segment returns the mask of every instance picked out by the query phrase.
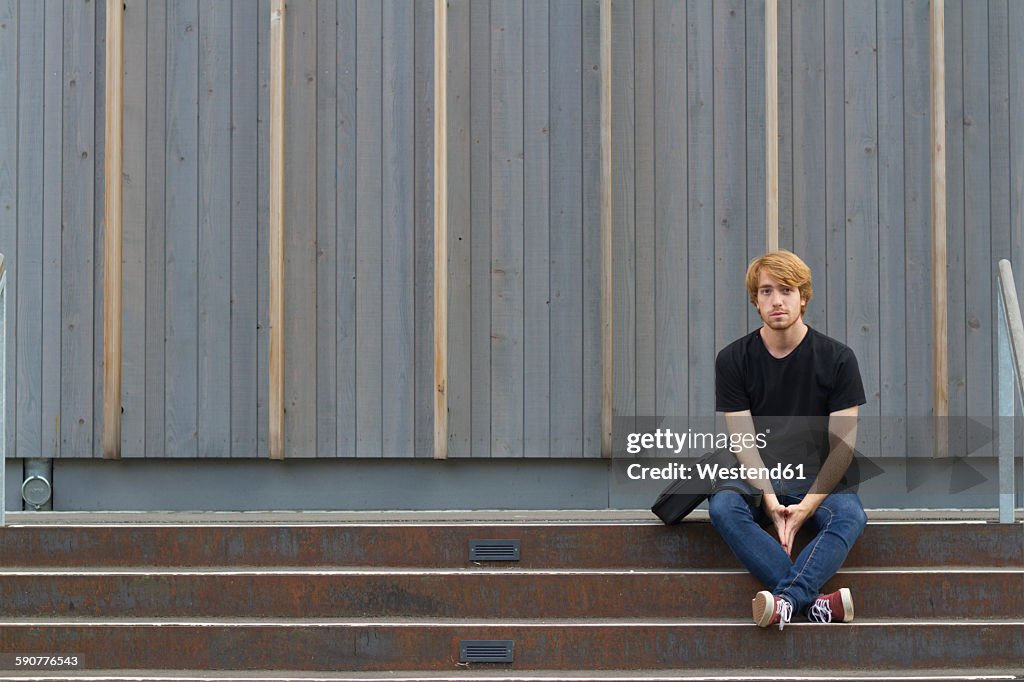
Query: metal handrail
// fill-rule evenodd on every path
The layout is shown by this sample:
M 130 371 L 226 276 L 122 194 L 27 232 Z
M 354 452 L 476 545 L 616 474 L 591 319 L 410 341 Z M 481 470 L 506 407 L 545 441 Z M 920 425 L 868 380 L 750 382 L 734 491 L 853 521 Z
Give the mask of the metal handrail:
M 0 254 L 0 527 L 5 526 L 6 499 L 5 501 L 6 481 L 6 363 L 6 262 L 4 254 Z
M 1011 524 L 1014 520 L 1015 498 L 1015 425 L 1016 405 L 1018 400 L 1024 401 L 1024 390 L 1020 381 L 1024 374 L 1024 328 L 1011 265 L 1007 259 L 998 261 L 997 283 L 998 303 L 998 345 L 998 406 L 1000 418 L 1008 418 L 1009 424 L 1001 423 L 999 430 L 999 522 Z

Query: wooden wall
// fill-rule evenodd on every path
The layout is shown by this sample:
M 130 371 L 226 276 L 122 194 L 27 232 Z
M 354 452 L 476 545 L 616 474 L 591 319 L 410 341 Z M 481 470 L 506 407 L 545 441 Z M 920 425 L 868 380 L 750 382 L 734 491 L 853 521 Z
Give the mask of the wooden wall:
M 449 361 L 450 457 L 597 457 L 600 449 L 600 294 L 599 5 L 597 0 L 451 0 L 449 12 Z M 432 456 L 433 143 L 433 3 L 429 0 L 291 0 L 287 13 L 286 198 L 286 457 Z M 125 115 L 123 450 L 124 457 L 267 456 L 267 152 L 269 9 L 267 0 L 126 0 Z M 615 414 L 712 414 L 714 352 L 757 322 L 743 290 L 742 272 L 764 246 L 763 0 L 640 0 L 613 2 L 613 149 L 615 249 Z M 867 449 L 923 449 L 899 419 L 931 411 L 928 0 L 780 0 L 780 244 L 805 256 L 816 276 L 807 322 L 855 348 L 870 401 L 862 414 L 887 417 L 861 438 Z M 0 0 L 0 250 L 9 256 L 8 452 L 17 456 L 98 457 L 102 395 L 103 71 L 105 3 L 99 0 Z M 950 409 L 955 416 L 993 414 L 993 280 L 996 259 L 1010 256 L 1024 280 L 1024 50 L 1024 5 L 1010 0 L 946 0 L 950 382 Z

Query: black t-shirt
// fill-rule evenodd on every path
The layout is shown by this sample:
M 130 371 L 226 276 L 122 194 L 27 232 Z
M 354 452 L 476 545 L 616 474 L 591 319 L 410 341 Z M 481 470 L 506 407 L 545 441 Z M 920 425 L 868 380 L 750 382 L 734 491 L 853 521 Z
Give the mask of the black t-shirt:
M 799 345 L 784 358 L 775 358 L 766 349 L 758 329 L 725 347 L 716 358 L 716 411 L 725 412 L 751 411 L 757 433 L 766 433 L 767 447 L 760 450 L 762 459 L 769 468 L 778 463 L 807 464 L 807 475 L 815 473 L 829 453 L 828 414 L 866 402 L 856 357 L 849 347 L 809 327 Z

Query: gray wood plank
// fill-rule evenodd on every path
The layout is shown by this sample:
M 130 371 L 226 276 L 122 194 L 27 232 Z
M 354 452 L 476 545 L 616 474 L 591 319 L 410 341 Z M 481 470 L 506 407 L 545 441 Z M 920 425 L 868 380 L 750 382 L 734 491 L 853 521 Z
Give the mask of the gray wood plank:
M 381 457 L 383 425 L 382 386 L 382 153 L 382 6 L 377 2 L 360 1 L 357 5 L 357 73 L 356 124 L 357 174 L 356 242 L 358 251 L 356 261 L 357 282 L 356 293 L 356 414 L 357 456 Z
M 989 111 L 989 192 L 991 253 L 989 258 L 990 276 L 994 278 L 996 265 L 999 259 L 1010 257 L 1009 243 L 1010 225 L 1009 194 L 1010 181 L 1009 144 L 1009 63 L 1008 4 L 1006 0 L 991 0 L 987 3 L 989 38 L 988 71 L 989 95 L 988 99 Z M 994 409 L 993 414 L 998 414 L 998 373 L 994 361 L 990 383 Z M 997 334 L 993 333 L 991 337 L 991 350 L 993 359 L 998 358 Z M 994 320 L 997 314 L 994 301 L 989 310 Z
M 93 187 L 93 240 L 94 256 L 93 283 L 95 295 L 93 299 L 93 343 L 96 350 L 93 360 L 93 457 L 100 457 L 102 453 L 103 409 L 103 386 L 104 382 L 103 359 L 104 337 L 103 324 L 104 312 L 105 260 L 104 253 L 106 216 L 105 201 L 105 149 L 106 91 L 105 68 L 106 40 L 106 3 L 97 3 L 94 22 L 95 47 L 93 72 L 95 76 L 93 82 L 95 106 L 93 124 L 95 152 L 92 156 L 94 180 Z
M 740 280 L 741 300 L 746 301 L 745 272 L 748 262 L 766 251 L 766 155 L 765 58 L 765 9 L 762 3 L 747 3 L 745 7 L 746 36 L 745 43 L 746 91 L 746 129 L 745 161 L 746 179 L 746 244 L 745 259 L 741 266 Z M 789 248 L 794 249 L 794 216 L 796 209 L 793 205 L 795 178 L 793 171 L 794 141 L 791 133 L 794 129 L 795 101 L 792 95 L 794 77 L 788 80 L 787 98 L 794 101 L 787 103 L 787 126 L 785 132 L 789 157 L 786 166 L 779 167 L 787 173 L 787 180 L 779 189 L 786 188 L 789 208 L 786 232 Z M 744 331 L 760 327 L 761 321 L 754 307 L 748 303 L 741 307 L 746 311 Z M 787 34 L 787 45 L 792 52 L 794 39 L 790 37 L 791 21 L 779 28 Z M 787 5 L 786 18 L 792 17 L 792 11 Z
M 167 133 L 167 7 L 165 3 L 147 4 L 146 169 L 146 220 L 145 353 L 146 375 L 145 398 L 145 457 L 161 458 L 165 454 L 166 376 L 165 358 L 166 354 L 165 305 L 166 267 L 165 263 L 167 151 L 165 138 Z
M 907 350 L 906 365 L 908 391 L 907 409 L 908 417 L 930 416 L 932 409 L 931 257 L 929 85 L 927 79 L 918 77 L 905 79 L 904 104 L 904 150 L 906 259 L 905 274 L 907 284 L 906 337 Z M 929 72 L 929 38 L 928 5 L 926 1 L 905 2 L 903 7 L 904 45 L 903 56 L 905 74 L 925 74 Z M 920 428 L 921 419 L 909 419 L 907 438 L 907 456 L 930 456 L 934 451 L 934 439 L 930 428 Z
M 167 12 L 167 58 L 166 247 L 165 330 L 167 349 L 165 360 L 166 374 L 166 414 L 165 421 L 166 457 L 197 457 L 198 353 L 197 318 L 198 314 L 198 217 L 197 213 L 198 171 L 197 89 L 198 85 L 198 3 L 194 0 L 168 4 Z
M 583 443 L 583 379 L 582 360 L 583 356 L 582 227 L 582 137 L 582 80 L 582 9 L 578 3 L 555 3 L 550 6 L 550 33 L 563 38 L 552 43 L 550 56 L 551 72 L 551 236 L 551 323 L 550 332 L 551 354 L 551 457 L 579 457 Z
M 17 158 L 18 138 L 18 68 L 0 69 L 0 203 L 3 219 L 0 223 L 0 250 L 11 261 L 16 250 L 17 226 L 18 178 Z M 5 64 L 18 64 L 19 3 L 7 0 L 0 5 L 0 56 Z M 17 374 L 14 360 L 16 338 L 13 333 L 16 318 L 13 298 L 8 288 L 5 301 L 11 301 L 8 311 L 6 334 L 5 338 L 11 350 L 6 357 L 5 375 L 6 379 L 5 392 L 4 413 L 5 423 L 15 424 L 16 403 L 11 387 L 16 386 Z M 14 456 L 15 451 L 14 442 L 15 428 L 7 429 L 4 451 Z M 9 274 L 7 284 L 9 288 L 13 282 L 13 275 Z
M 582 395 L 583 429 L 583 444 L 576 456 L 599 457 L 601 440 L 602 371 L 601 338 L 601 190 L 600 123 L 600 0 L 583 0 L 583 69 L 582 114 L 583 174 L 582 185 L 583 209 L 582 213 L 583 227 L 582 257 L 583 261 L 583 391 Z M 619 32 L 621 40 L 622 26 Z
M 491 457 L 521 457 L 523 453 L 524 367 L 523 352 L 523 322 L 524 312 L 523 289 L 523 42 L 522 1 L 508 0 L 491 3 L 491 62 L 493 79 L 491 89 L 491 244 L 492 282 L 491 291 Z
M 198 29 L 199 35 L 198 169 L 199 179 L 198 292 L 198 423 L 197 454 L 202 457 L 228 457 L 231 453 L 231 256 L 231 85 L 232 81 L 231 42 L 231 5 L 216 0 L 200 0 Z
M 40 456 L 52 458 L 60 455 L 61 361 L 62 317 L 61 254 L 63 174 L 63 82 L 64 6 L 60 0 L 47 0 L 45 11 L 45 47 L 44 130 L 43 254 L 44 258 L 43 277 L 42 366 L 41 370 L 43 391 L 42 402 L 43 435 Z
M 873 0 L 848 0 L 845 4 L 845 134 L 847 293 L 847 327 L 844 340 L 856 353 L 867 402 L 859 410 L 859 415 L 864 418 L 858 426 L 857 445 L 866 454 L 877 453 L 879 445 L 879 377 L 878 211 L 877 46 L 875 10 Z
M 793 105 L 793 45 L 792 22 L 793 0 L 778 0 L 778 121 L 779 131 L 778 158 L 780 179 L 779 188 L 779 246 L 792 251 L 794 243 L 794 234 L 793 230 L 795 209 L 794 198 L 796 180 L 793 171 L 793 120 L 794 116 Z M 763 16 L 758 24 L 748 24 L 748 34 L 753 30 L 763 35 Z M 761 52 L 750 55 L 760 66 L 763 73 L 763 40 Z M 759 80 L 763 83 L 763 74 Z M 752 254 L 751 258 L 761 254 Z
M 1008 52 L 1009 73 L 1010 153 L 1010 207 L 1011 243 L 1013 258 L 1013 264 L 1017 272 L 1024 272 L 1024 184 L 1024 133 L 1022 123 L 1024 119 L 1024 49 L 1019 38 L 1024 30 L 1024 6 L 1018 1 L 1008 2 L 1008 29 L 1010 38 Z M 1024 291 L 1024 276 L 1015 277 L 1018 292 Z
M 231 457 L 254 457 L 257 453 L 257 420 L 258 370 L 257 347 L 258 307 L 257 299 L 259 250 L 258 235 L 258 179 L 257 175 L 259 94 L 258 89 L 258 17 L 259 5 L 252 3 L 232 3 L 231 68 L 231 228 L 230 281 L 231 303 L 231 366 L 230 371 Z
M 719 302 L 714 318 L 714 348 L 718 350 L 747 332 L 748 307 L 744 276 L 747 264 L 746 145 L 745 38 L 746 28 L 742 0 L 714 3 L 713 18 L 714 104 L 714 241 L 715 294 Z
M 471 440 L 470 457 L 487 457 L 491 455 L 491 229 L 491 176 L 490 159 L 491 137 L 491 69 L 490 2 L 470 2 L 470 132 L 472 144 L 470 160 L 470 233 L 471 255 L 470 351 L 471 395 Z
M 285 25 L 285 180 L 285 283 L 284 287 L 285 329 L 284 333 L 285 353 L 284 393 L 285 409 L 285 456 L 291 458 L 315 457 L 317 442 L 317 280 L 316 227 L 317 187 L 317 41 L 316 8 L 313 3 L 293 3 L 288 7 Z
M 337 138 L 338 40 L 337 3 L 318 3 L 316 7 L 316 215 L 315 219 L 316 241 L 316 457 L 336 457 L 338 428 L 337 341 L 338 245 L 337 212 Z
M 716 113 L 714 105 L 714 43 L 712 3 L 705 1 L 688 4 L 686 13 L 687 27 L 687 156 L 689 160 L 687 169 L 688 275 L 688 306 L 685 312 L 685 320 L 699 320 L 700 324 L 687 324 L 689 367 L 688 382 L 678 384 L 689 388 L 688 411 L 689 416 L 711 416 L 714 412 L 714 361 L 717 351 L 715 339 L 717 307 L 729 305 L 738 306 L 744 301 L 719 301 L 720 306 L 716 306 L 716 293 L 710 283 L 717 281 L 714 260 L 715 164 L 714 131 Z M 679 389 L 666 387 L 662 399 L 663 384 L 659 383 L 659 412 L 670 414 L 669 391 Z M 671 343 L 672 337 L 659 334 L 659 339 Z
M 5 254 L 11 254 L 8 276 L 7 315 L 15 321 L 16 335 L 8 335 L 7 358 L 14 358 L 14 391 L 9 389 L 5 396 L 8 414 L 13 403 L 15 419 L 8 422 L 8 451 L 13 456 L 37 457 L 42 448 L 41 377 L 43 247 L 41 226 L 43 217 L 43 173 L 44 131 L 43 127 L 44 7 L 40 2 L 19 6 L 17 18 L 17 57 L 15 62 L 6 62 L 8 68 L 16 68 L 20 85 L 17 100 L 17 196 L 15 234 L 2 234 Z
M 61 349 L 61 457 L 89 457 L 93 456 L 94 374 L 94 329 L 93 312 L 94 290 L 94 171 L 93 158 L 95 151 L 94 128 L 95 97 L 93 68 L 95 56 L 95 7 L 91 4 L 65 6 L 65 29 L 64 62 L 65 94 L 63 100 L 63 184 L 62 210 L 64 229 L 62 241 L 62 297 L 63 329 Z
M 825 315 L 821 331 L 838 338 L 846 334 L 846 261 L 845 238 L 846 229 L 845 166 L 844 77 L 843 2 L 825 3 L 824 13 L 825 115 L 825 181 L 826 269 L 822 272 L 827 298 L 822 299 Z
M 382 145 L 382 224 L 383 249 L 381 254 L 382 276 L 382 356 L 387 359 L 382 363 L 383 455 L 390 457 L 413 457 L 415 406 L 414 383 L 415 376 L 414 287 L 415 243 L 414 200 L 415 179 L 414 150 L 414 6 L 406 0 L 385 0 L 383 7 L 382 86 L 383 90 Z
M 122 407 L 121 438 L 121 457 L 126 458 L 145 457 L 146 394 L 146 231 L 147 161 L 146 155 L 148 50 L 147 43 L 148 4 L 137 0 L 125 2 L 124 25 L 124 47 L 123 210 L 122 363 L 121 401 Z
M 629 428 L 636 424 L 625 417 L 635 415 L 654 415 L 656 411 L 656 378 L 658 373 L 656 351 L 657 327 L 655 259 L 656 250 L 655 163 L 658 148 L 655 140 L 657 117 L 655 104 L 666 92 L 655 85 L 655 75 L 659 56 L 655 48 L 656 24 L 661 21 L 669 21 L 681 46 L 672 65 L 679 70 L 684 79 L 685 18 L 674 18 L 671 13 L 682 3 L 648 2 L 634 4 L 634 114 L 635 128 L 633 137 L 635 170 L 633 266 L 634 305 L 633 314 L 635 329 L 625 329 L 627 347 L 619 353 L 620 337 L 617 333 L 614 341 L 616 363 L 625 363 L 632 375 L 626 384 L 626 391 L 632 384 L 632 390 L 627 396 L 619 389 L 620 377 L 615 375 L 615 427 Z M 614 317 L 616 329 L 627 319 L 617 306 Z M 615 287 L 619 287 L 619 270 L 615 274 Z M 616 177 L 613 164 L 613 183 Z
M 477 131 L 472 127 L 471 88 L 477 88 L 471 81 L 471 0 L 451 0 L 448 10 L 448 155 L 448 376 L 447 387 L 448 409 L 448 454 L 450 458 L 471 456 L 475 388 L 473 370 L 475 366 L 472 350 L 475 339 L 472 332 L 473 290 L 471 196 L 473 189 L 471 159 L 475 157 Z
M 687 28 L 691 21 L 705 19 L 700 14 L 703 8 L 690 9 L 694 17 L 688 17 L 685 3 L 663 1 L 655 4 L 653 21 L 654 68 L 653 79 L 654 100 L 653 179 L 654 186 L 653 285 L 655 366 L 649 379 L 655 395 L 649 409 L 637 411 L 642 416 L 690 414 L 689 387 L 690 332 L 695 330 L 686 322 L 693 312 L 688 306 L 693 294 L 701 295 L 701 287 L 690 289 L 692 243 L 688 240 L 696 231 L 692 188 L 700 179 L 689 175 L 689 127 L 708 124 L 699 108 L 690 110 L 688 93 L 690 77 L 703 84 L 693 69 L 700 58 L 689 52 L 705 46 L 689 43 L 697 37 Z M 702 159 L 697 159 L 694 168 L 698 172 L 710 171 Z M 640 224 L 638 220 L 638 274 L 643 272 L 639 262 Z M 688 110 L 694 112 L 693 121 L 687 114 Z
M 992 231 L 990 196 L 991 161 L 990 148 L 989 27 L 988 7 L 986 3 L 967 3 L 963 7 L 964 188 L 965 216 L 966 322 L 966 415 L 991 425 L 991 415 L 998 414 L 992 398 L 993 374 L 993 358 L 992 345 L 994 322 L 992 303 L 995 262 L 991 257 Z M 980 443 L 984 438 L 968 424 L 968 444 Z M 993 454 L 992 443 L 987 443 L 976 454 L 988 456 Z
M 964 158 L 963 29 L 963 0 L 950 0 L 944 4 L 946 87 L 945 91 L 946 105 L 947 265 L 948 381 L 949 415 L 966 416 L 966 332 L 967 328 L 965 242 Z M 966 430 L 954 424 L 949 430 L 949 453 L 962 456 L 966 453 Z
M 804 321 L 814 328 L 823 330 L 827 327 L 825 313 L 828 303 L 826 208 L 826 153 L 824 9 L 824 4 L 814 0 L 795 0 L 792 10 L 793 92 L 793 134 L 792 138 L 793 166 L 793 250 L 812 268 L 813 296 L 805 311 Z
M 434 47 L 434 20 L 433 3 L 428 0 L 415 0 L 414 15 L 415 46 L 414 107 L 415 146 L 414 155 L 414 200 L 413 204 L 415 241 L 413 329 L 414 333 L 414 433 L 413 456 L 432 459 L 434 435 L 434 244 L 434 71 L 433 63 Z
M 524 153 L 523 172 L 524 249 L 523 258 L 524 313 L 523 324 L 524 407 L 523 416 L 523 450 L 526 457 L 547 457 L 550 453 L 550 272 L 550 120 L 549 7 L 547 3 L 525 2 L 523 8 L 523 99 L 523 148 Z
M 268 410 L 269 376 L 269 157 L 269 36 L 270 0 L 259 0 L 259 10 L 257 20 L 258 115 L 257 194 L 257 257 L 258 261 L 257 290 L 257 451 L 259 458 L 269 457 L 269 414 Z
M 879 292 L 886 292 L 879 297 L 880 378 L 878 408 L 881 416 L 879 453 L 885 456 L 904 457 L 906 452 L 907 383 L 906 365 L 907 349 L 905 333 L 906 303 L 904 224 L 905 199 L 903 190 L 904 172 L 903 104 L 905 75 L 903 69 L 903 12 L 901 2 L 889 0 L 878 5 L 877 21 L 878 33 L 878 148 Z
M 356 274 L 356 192 L 357 188 L 356 159 L 356 0 L 344 0 L 338 4 L 337 47 L 338 56 L 337 83 L 337 137 L 335 154 L 338 179 L 336 217 L 337 232 L 336 251 L 338 296 L 336 317 L 337 335 L 336 371 L 337 375 L 337 416 L 336 435 L 338 456 L 351 457 L 356 455 Z

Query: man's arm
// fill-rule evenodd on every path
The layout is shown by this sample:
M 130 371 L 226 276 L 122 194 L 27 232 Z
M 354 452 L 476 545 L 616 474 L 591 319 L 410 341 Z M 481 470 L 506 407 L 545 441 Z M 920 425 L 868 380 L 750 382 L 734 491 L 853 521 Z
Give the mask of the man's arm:
M 787 521 L 784 512 L 785 508 L 778 499 L 769 479 L 748 479 L 748 483 L 762 492 L 762 507 L 772 522 L 781 541 L 787 535 Z M 750 410 L 725 413 L 727 428 L 730 434 L 751 435 L 740 439 L 740 444 L 755 442 L 756 431 Z M 765 466 L 757 449 L 753 447 L 745 447 L 741 449 L 736 455 L 738 461 L 749 469 L 759 470 Z M 783 542 L 784 547 L 789 554 L 790 548 Z

